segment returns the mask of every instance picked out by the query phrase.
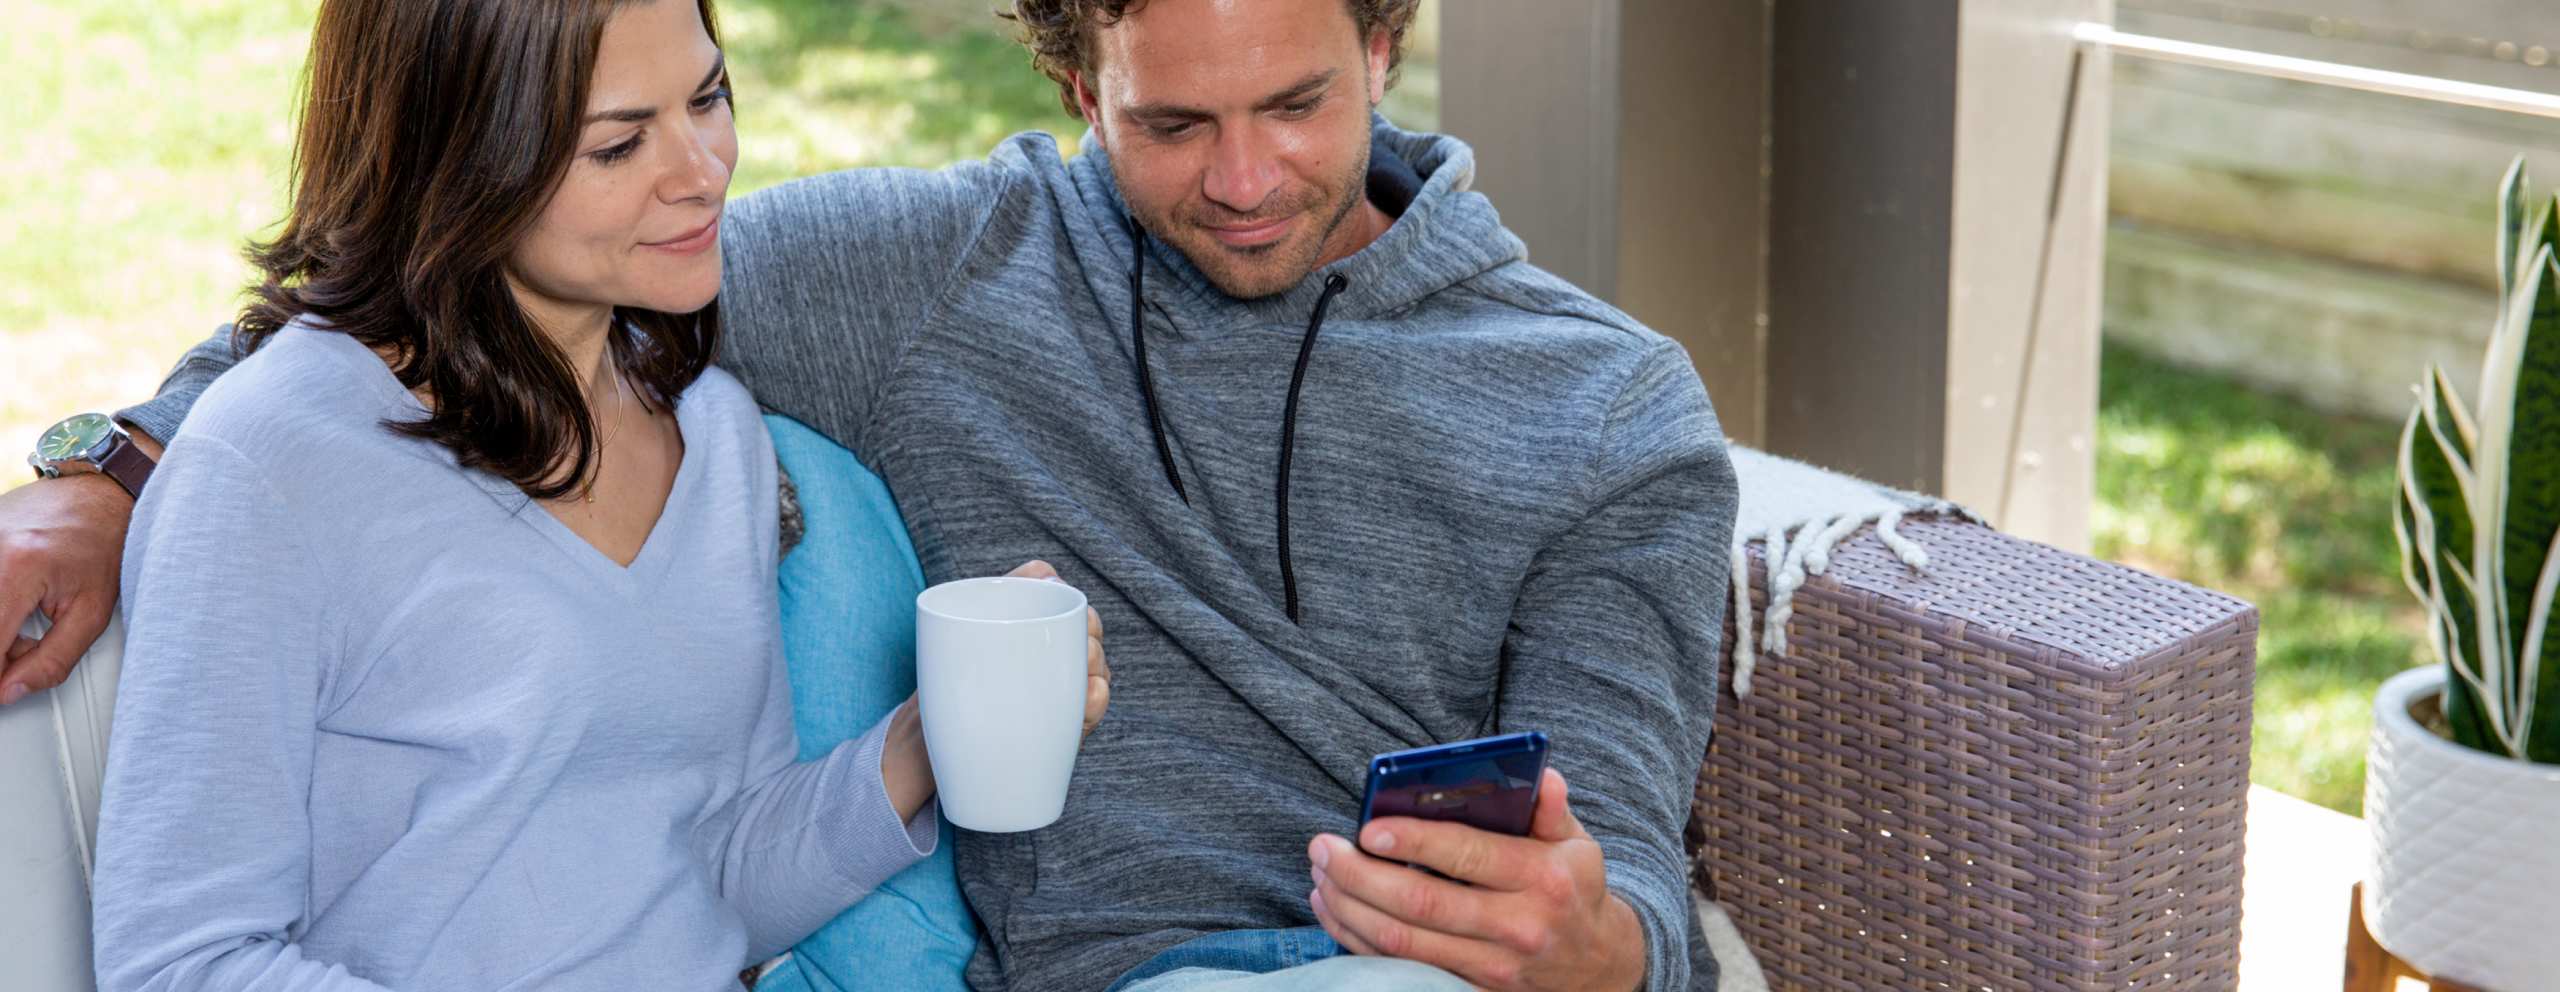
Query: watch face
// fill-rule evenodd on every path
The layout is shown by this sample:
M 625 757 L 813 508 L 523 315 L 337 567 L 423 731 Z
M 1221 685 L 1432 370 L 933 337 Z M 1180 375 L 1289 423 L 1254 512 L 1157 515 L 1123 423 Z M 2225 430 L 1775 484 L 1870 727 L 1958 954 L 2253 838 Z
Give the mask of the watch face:
M 38 442 L 37 455 L 50 462 L 83 457 L 109 436 L 113 428 L 111 419 L 104 414 L 80 414 L 63 421 L 48 431 Z

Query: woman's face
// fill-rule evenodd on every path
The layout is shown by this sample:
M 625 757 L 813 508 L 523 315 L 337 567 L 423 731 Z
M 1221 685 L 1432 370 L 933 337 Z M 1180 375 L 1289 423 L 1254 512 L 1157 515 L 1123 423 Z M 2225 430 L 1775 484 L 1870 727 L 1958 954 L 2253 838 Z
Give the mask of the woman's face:
M 717 294 L 721 275 L 719 223 L 738 149 L 722 54 L 711 39 L 692 0 L 643 0 L 622 5 L 611 15 L 603 32 L 579 149 L 564 180 L 512 257 L 512 276 L 537 311 L 623 306 L 686 314 L 706 306 Z

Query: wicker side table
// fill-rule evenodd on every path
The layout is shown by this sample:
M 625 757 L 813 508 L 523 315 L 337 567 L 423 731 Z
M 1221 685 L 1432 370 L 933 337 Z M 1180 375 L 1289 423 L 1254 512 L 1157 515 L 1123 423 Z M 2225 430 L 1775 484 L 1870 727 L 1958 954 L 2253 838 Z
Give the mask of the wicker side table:
M 2235 982 L 2257 612 L 2246 602 L 1960 522 L 1907 521 L 1899 529 L 1929 550 L 1930 570 L 1914 574 L 1866 530 L 1840 544 L 1830 570 L 1798 592 L 1787 656 L 1759 660 L 1751 699 L 1722 698 L 1690 828 L 1701 889 L 1729 910 L 1776 990 L 1950 989 L 2021 990 L 2229 989 Z M 1754 608 L 1765 608 L 1765 572 L 1753 562 Z

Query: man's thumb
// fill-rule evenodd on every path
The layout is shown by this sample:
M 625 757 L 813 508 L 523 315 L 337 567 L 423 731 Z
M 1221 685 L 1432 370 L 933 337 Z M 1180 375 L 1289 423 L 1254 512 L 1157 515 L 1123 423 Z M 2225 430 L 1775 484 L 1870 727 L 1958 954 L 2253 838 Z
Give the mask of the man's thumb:
M 1575 839 L 1588 839 L 1589 835 L 1570 811 L 1566 781 L 1560 772 L 1551 767 L 1544 769 L 1530 832 L 1532 838 L 1552 843 Z

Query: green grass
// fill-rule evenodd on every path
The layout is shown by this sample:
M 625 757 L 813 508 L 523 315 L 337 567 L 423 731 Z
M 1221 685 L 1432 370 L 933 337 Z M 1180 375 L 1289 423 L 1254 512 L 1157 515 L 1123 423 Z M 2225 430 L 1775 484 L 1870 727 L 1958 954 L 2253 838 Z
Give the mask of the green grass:
M 43 423 L 70 410 L 148 394 L 171 356 L 227 315 L 243 273 L 235 254 L 240 237 L 274 220 L 277 182 L 290 141 L 288 107 L 313 8 L 300 0 L 198 0 L 145 4 L 100 4 L 66 0 L 0 0 L 0 17 L 12 25 L 4 44 L 17 96 L 0 104 L 0 129 L 13 139 L 0 149 L 0 450 L 23 450 Z
M 724 46 L 730 55 L 742 153 L 732 190 L 733 196 L 802 175 L 854 166 L 891 165 L 930 168 L 986 154 L 1000 139 L 1023 130 L 1046 129 L 1070 152 L 1086 127 L 1062 109 L 1055 84 L 1032 69 L 1027 52 L 1005 35 L 996 19 L 846 0 L 730 0 L 719 7 Z
M 2372 694 L 2383 678 L 2427 660 L 2417 608 L 2398 577 L 2398 553 L 2388 518 L 2398 435 L 2397 425 L 2324 413 L 2212 376 L 2177 369 L 2132 350 L 2110 346 L 2103 356 L 2094 535 L 2095 553 L 2245 598 L 2262 609 L 2252 781 L 2346 812 L 2360 813 Z
M 13 139 L 0 152 L 0 451 L 19 450 L 66 411 L 112 408 L 149 395 L 172 358 L 234 312 L 247 271 L 237 257 L 240 243 L 279 219 L 297 87 L 317 0 L 167 0 L 139 5 L 80 0 L 0 0 L 16 97 L 0 105 L 0 131 Z M 1046 128 L 1070 147 L 1084 127 L 1057 106 L 1055 90 L 977 2 L 957 0 L 728 0 L 719 6 L 739 110 L 741 154 L 733 195 L 813 172 L 865 165 L 937 166 L 983 154 L 1007 133 Z M 22 472 L 0 472 L 0 489 L 26 481 Z

